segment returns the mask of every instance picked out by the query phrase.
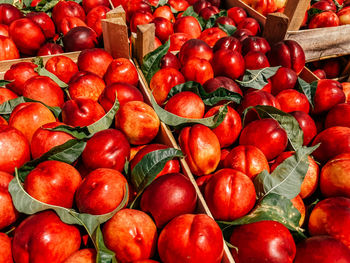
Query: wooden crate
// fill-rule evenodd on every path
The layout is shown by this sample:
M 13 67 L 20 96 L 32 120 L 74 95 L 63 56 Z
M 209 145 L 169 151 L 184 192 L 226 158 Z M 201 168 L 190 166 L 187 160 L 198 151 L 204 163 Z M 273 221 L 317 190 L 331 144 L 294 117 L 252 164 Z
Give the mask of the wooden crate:
M 109 27 L 112 23 L 114 31 L 105 31 L 111 33 L 106 37 L 104 37 L 104 41 L 105 49 L 109 51 L 111 55 L 115 58 L 120 57 L 129 57 L 129 47 L 124 45 L 120 45 L 119 43 L 123 43 L 124 41 L 128 42 L 127 33 L 127 28 L 123 20 L 123 16 L 125 20 L 125 13 L 121 7 L 113 8 L 108 14 L 107 12 L 106 18 L 102 22 L 102 26 Z M 14 64 L 21 62 L 30 62 L 36 57 L 29 57 L 25 58 L 21 58 L 17 59 L 0 61 L 0 78 L 3 79 L 4 75 L 9 68 Z M 75 62 L 77 61 L 80 51 L 72 52 L 45 56 L 42 56 L 44 63 L 51 58 L 55 56 L 62 55 L 66 56 L 70 58 Z M 126 39 L 121 38 L 126 35 Z
M 128 38 L 128 30 L 125 20 L 125 11 L 120 7 L 113 9 L 106 19 L 102 20 L 102 26 L 104 38 L 105 50 L 111 54 L 115 58 L 121 57 L 130 59 L 133 64 L 134 62 L 131 58 L 131 53 Z M 184 159 L 181 159 L 180 162 L 182 173 L 187 176 L 195 188 L 198 198 L 196 212 L 197 213 L 205 214 L 213 218 L 209 209 L 205 202 L 203 195 L 202 195 L 188 166 Z M 159 131 L 155 140 L 156 142 L 161 143 L 173 148 L 180 149 L 168 126 L 161 122 Z M 138 70 L 140 82 L 140 86 L 139 87 L 144 96 L 146 102 L 150 105 L 150 92 L 143 75 L 137 63 L 135 65 Z M 0 79 L 3 79 L 4 74 L 12 65 L 21 62 L 30 61 L 34 58 L 23 58 L 14 60 L 0 62 L 0 68 L 1 70 Z M 230 252 L 223 239 L 224 249 L 224 254 L 222 262 L 225 263 L 235 263 Z M 71 53 L 57 54 L 69 57 L 76 62 L 80 52 L 71 52 Z M 44 63 L 52 57 L 57 55 L 43 56 Z
M 350 54 L 350 25 L 346 25 L 334 27 L 299 30 L 310 0 L 288 0 L 285 9 L 284 14 L 278 13 L 270 14 L 266 17 L 259 13 L 249 6 L 240 0 L 226 0 L 225 2 L 226 8 L 237 6 L 241 7 L 246 10 L 248 14 L 258 20 L 265 28 L 263 36 L 273 43 L 286 39 L 295 40 L 303 47 L 307 62 L 341 56 Z
M 154 24 L 148 24 L 146 25 L 139 25 L 137 28 L 137 32 L 136 36 L 133 40 L 133 48 L 134 62 L 137 68 L 141 82 L 141 86 L 145 97 L 148 104 L 150 104 L 150 99 L 152 95 L 151 91 L 147 82 L 143 74 L 139 65 L 142 63 L 142 59 L 145 55 L 154 50 L 154 45 L 155 29 Z M 212 215 L 198 187 L 190 170 L 188 165 L 185 160 L 181 160 L 181 164 L 184 173 L 188 176 L 195 186 L 197 192 L 199 197 L 199 212 L 205 213 L 212 217 Z M 162 141 L 166 144 L 172 147 L 179 149 L 179 147 L 171 131 L 168 126 L 162 123 L 162 136 L 165 136 Z M 309 83 L 315 81 L 320 79 L 312 73 L 306 66 L 302 71 L 299 76 L 304 80 Z M 264 26 L 266 22 L 266 18 L 259 13 L 253 9 L 249 7 L 247 10 L 249 15 L 255 18 Z M 223 260 L 224 263 L 230 262 L 234 263 L 235 262 L 227 246 L 225 244 L 225 252 Z M 246 4 L 240 1 L 238 6 L 246 9 Z

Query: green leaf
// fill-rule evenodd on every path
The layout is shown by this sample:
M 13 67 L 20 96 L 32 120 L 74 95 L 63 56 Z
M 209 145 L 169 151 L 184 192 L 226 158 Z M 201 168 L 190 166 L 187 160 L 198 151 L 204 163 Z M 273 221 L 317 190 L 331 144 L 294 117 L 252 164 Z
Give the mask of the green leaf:
M 162 170 L 167 162 L 172 159 L 176 157 L 183 157 L 183 153 L 180 150 L 172 148 L 168 148 L 166 149 L 158 150 L 148 153 L 142 158 L 140 162 L 137 163 L 131 172 L 131 181 L 135 188 L 137 195 L 130 207 L 133 208 L 138 198 L 142 193 L 147 186 L 151 184 L 156 177 Z
M 148 83 L 150 83 L 151 80 L 154 74 L 160 70 L 160 62 L 163 56 L 168 52 L 170 45 L 170 40 L 167 41 L 167 42 L 153 51 L 149 53 L 143 58 L 143 62 L 141 68 L 142 71 Z
M 309 8 L 307 12 L 308 14 L 308 20 L 309 20 L 316 15 L 324 12 L 325 11 L 320 9 L 314 8 L 310 8 L 310 10 Z
M 227 230 L 233 226 L 243 225 L 257 222 L 267 220 L 271 220 L 276 221 L 281 223 L 289 229 L 300 233 L 304 232 L 299 226 L 300 216 L 301 218 L 300 212 L 295 208 L 290 200 L 286 197 L 271 193 L 261 200 L 251 212 L 247 215 L 235 220 L 231 222 L 219 221 L 217 222 L 223 231 Z
M 37 57 L 33 59 L 33 63 L 37 65 L 38 67 L 35 68 L 35 71 L 41 76 L 45 76 L 50 78 L 60 87 L 64 89 L 68 88 L 68 84 L 67 84 L 59 79 L 57 76 L 45 69 L 42 57 Z
M 199 16 L 194 10 L 193 6 L 192 5 L 190 6 L 183 12 L 182 17 L 189 16 L 197 17 Z
M 207 93 L 201 84 L 193 81 L 188 81 L 188 82 L 176 85 L 170 91 L 167 98 L 168 99 L 175 95 L 176 94 L 185 91 L 190 91 L 195 93 L 199 96 L 200 96 L 206 106 L 213 106 L 220 102 L 224 100 L 235 102 L 235 103 L 240 104 L 242 97 L 240 94 L 230 91 L 224 88 L 220 88 L 211 93 Z
M 10 5 L 12 5 L 14 1 L 15 0 L 2 0 L 1 4 L 2 3 L 12 4 Z
M 123 170 L 124 170 L 124 174 L 127 175 L 129 174 L 129 166 L 130 162 L 129 162 L 128 158 L 126 158 Z
M 152 95 L 151 97 L 151 103 L 160 120 L 166 124 L 174 127 L 178 127 L 190 124 L 201 124 L 206 126 L 210 128 L 216 128 L 224 119 L 228 111 L 227 104 L 222 107 L 221 107 L 217 114 L 207 118 L 197 119 L 187 119 L 171 113 L 167 111 L 158 105 Z
M 174 14 L 180 13 L 178 11 L 171 6 L 170 5 L 171 12 Z
M 218 23 L 218 27 L 222 30 L 228 34 L 228 36 L 231 36 L 236 32 L 237 28 L 235 26 L 231 25 L 222 24 Z
M 137 163 L 131 172 L 131 181 L 134 186 L 136 191 L 139 192 L 146 188 L 154 179 L 157 175 L 164 167 L 166 163 L 176 157 L 183 157 L 183 153 L 179 150 L 174 148 L 168 148 L 166 149 L 156 150 L 146 154 L 141 160 L 141 161 Z
M 277 166 L 275 170 L 270 174 L 265 170 L 257 175 L 254 180 L 255 189 L 256 189 L 257 198 L 263 198 L 271 193 L 280 195 L 285 197 L 289 199 L 293 199 L 295 197 L 300 193 L 301 185 L 309 168 L 309 164 L 308 157 L 319 145 L 317 145 L 309 148 L 305 147 L 299 148 L 295 153 L 295 154 L 284 160 L 281 164 Z
M 158 7 L 166 5 L 168 2 L 168 0 L 159 0 L 157 5 L 156 8 L 158 8 Z
M 120 105 L 116 95 L 114 104 L 113 105 L 111 109 L 100 119 L 94 123 L 88 126 L 82 127 L 72 127 L 65 125 L 61 125 L 57 127 L 48 130 L 56 131 L 60 131 L 65 132 L 69 134 L 78 139 L 82 139 L 87 138 L 94 134 L 98 132 L 109 128 L 112 124 L 117 111 L 118 111 Z
M 218 13 L 211 16 L 205 23 L 203 28 L 206 29 L 214 27 L 216 24 L 216 20 L 220 17 L 227 17 L 227 15 L 228 15 L 226 10 L 223 10 Z
M 13 81 L 0 80 L 0 87 L 4 87 L 8 84 L 12 82 Z
M 314 108 L 314 97 L 317 87 L 318 81 L 315 81 L 311 83 L 310 84 L 305 81 L 299 77 L 298 78 L 298 90 L 304 94 L 307 98 L 312 108 Z
M 276 74 L 277 70 L 281 67 L 279 66 L 275 67 L 268 67 L 257 70 L 246 70 L 245 74 L 243 77 L 242 81 L 236 80 L 235 81 L 243 87 L 251 88 L 259 90 L 263 88 L 267 83 L 268 85 L 268 79 Z
M 251 108 L 255 109 L 258 114 L 261 118 L 271 118 L 277 121 L 280 125 L 287 133 L 289 143 L 291 150 L 296 150 L 302 147 L 303 143 L 303 132 L 299 125 L 298 121 L 291 115 L 276 108 L 271 106 L 261 105 L 256 106 L 247 108 L 244 113 L 245 115 Z
M 50 10 L 54 8 L 54 6 L 61 0 L 53 0 L 49 1 L 43 0 L 36 6 L 35 11 L 39 12 L 43 12 L 47 13 Z
M 14 99 L 9 100 L 1 104 L 0 105 L 0 115 L 1 115 L 7 120 L 9 119 L 10 115 L 15 107 L 22 103 L 29 102 L 35 102 L 40 103 L 47 107 L 55 116 L 57 118 L 58 118 L 61 112 L 61 109 L 58 107 L 53 107 L 49 106 L 44 103 L 43 102 L 31 99 L 22 96 Z
M 24 182 L 26 176 L 40 163 L 44 161 L 50 160 L 54 160 L 64 162 L 70 164 L 77 160 L 82 153 L 86 145 L 86 140 L 72 139 L 61 145 L 55 147 L 38 158 L 30 161 L 21 166 L 18 171 L 18 175 L 21 181 Z
M 125 194 L 123 199 L 119 206 L 112 212 L 101 215 L 92 215 L 83 213 L 79 213 L 72 209 L 51 205 L 42 202 L 32 197 L 25 191 L 21 182 L 18 174 L 16 169 L 15 174 L 15 178 L 11 181 L 9 185 L 8 190 L 11 195 L 13 203 L 15 207 L 18 212 L 31 215 L 37 213 L 41 211 L 50 210 L 54 210 L 63 222 L 70 224 L 75 224 L 83 226 L 91 237 L 96 228 L 101 224 L 105 222 L 110 219 L 113 215 L 125 206 L 128 199 L 128 187 L 126 183 L 125 188 Z
M 103 238 L 102 232 L 100 228 L 100 226 L 98 226 L 95 233 L 95 241 L 97 249 L 96 262 L 97 263 L 117 263 L 115 256 L 115 253 L 107 248 L 105 245 Z
M 193 6 L 190 6 L 183 12 L 182 17 L 188 16 L 192 16 L 192 17 L 196 18 L 199 23 L 201 27 L 201 31 L 202 30 L 206 29 L 206 23 L 207 23 L 204 19 L 203 17 L 199 16 L 199 14 L 198 14 L 194 11 Z
M 340 5 L 338 1 L 336 0 L 332 1 L 334 2 L 337 8 L 337 12 L 341 10 L 343 7 L 343 5 Z

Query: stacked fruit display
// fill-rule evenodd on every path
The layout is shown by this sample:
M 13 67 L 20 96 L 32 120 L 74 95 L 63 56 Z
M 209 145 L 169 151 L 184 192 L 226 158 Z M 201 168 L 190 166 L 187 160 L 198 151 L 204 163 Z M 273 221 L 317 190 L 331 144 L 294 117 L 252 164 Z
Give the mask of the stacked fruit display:
M 305 17 L 301 27 L 311 29 L 316 28 L 331 27 L 349 24 L 350 23 L 349 16 L 350 8 L 347 2 L 342 0 L 313 0 L 310 5 L 306 13 L 305 12 Z M 243 0 L 243 2 L 247 4 L 260 13 L 266 16 L 270 13 L 279 12 L 283 13 L 287 1 L 283 0 Z
M 22 56 L 48 55 L 93 48 L 101 45 L 102 36 L 101 19 L 106 18 L 106 14 L 110 9 L 110 5 L 108 0 L 94 1 L 88 0 L 84 0 L 81 5 L 73 1 L 49 1 L 43 4 L 39 1 L 19 1 L 18 7 L 4 3 L 0 3 L 0 60 L 16 59 Z
M 160 125 L 159 119 L 154 110 L 143 101 L 143 95 L 137 88 L 139 80 L 135 66 L 127 59 L 114 59 L 106 52 L 100 49 L 92 49 L 80 52 L 77 64 L 66 56 L 57 56 L 49 59 L 44 68 L 40 60 L 15 64 L 6 72 L 1 91 L 1 105 L 2 123 L 0 128 L 1 154 L 1 189 L 0 210 L 1 246 L 0 262 L 25 262 L 38 262 L 45 260 L 52 262 L 105 262 L 106 258 L 114 259 L 114 253 L 118 262 L 158 262 L 148 259 L 157 254 L 165 263 L 179 251 L 186 257 L 200 261 L 205 257 L 212 262 L 220 262 L 223 256 L 223 236 L 217 223 L 205 214 L 195 214 L 197 207 L 197 193 L 189 179 L 181 173 L 178 157 L 182 157 L 182 152 L 156 141 Z M 126 209 L 127 203 L 131 209 L 139 206 L 142 210 Z M 100 231 L 99 225 L 105 223 Z M 5 232 L 12 237 L 12 242 Z M 170 246 L 174 252 L 169 251 Z
M 44 65 L 40 58 L 11 66 L 0 83 L 0 157 L 0 262 L 158 262 L 220 262 L 228 259 L 224 252 L 224 239 L 230 247 L 235 262 L 350 262 L 349 235 L 346 223 L 350 220 L 349 168 L 350 140 L 349 108 L 350 90 L 335 80 L 325 79 L 309 83 L 298 77 L 306 62 L 303 51 L 295 41 L 284 41 L 271 46 L 260 35 L 260 25 L 239 7 L 219 11 L 217 1 L 154 1 L 150 4 L 142 1 L 114 1 L 126 9 L 131 32 L 135 32 L 137 25 L 155 23 L 157 49 L 143 59 L 141 81 L 134 65 L 127 59 L 114 59 L 100 48 L 81 51 L 77 63 L 64 56 L 53 57 Z M 145 98 L 138 88 L 147 85 L 144 80 L 149 83 L 153 97 L 148 94 Z M 169 125 L 180 146 L 179 150 L 161 122 Z M 216 221 L 204 214 L 206 204 Z M 197 181 L 188 174 L 187 165 Z M 151 106 L 144 103 L 149 96 Z
M 272 262 L 304 262 L 321 258 L 336 260 L 338 254 L 320 254 L 320 250 L 314 251 L 319 246 L 336 246 L 342 260 L 349 261 L 348 234 L 339 224 L 334 228 L 329 225 L 340 213 L 349 218 L 345 203 L 349 201 L 343 189 L 347 183 L 340 183 L 339 172 L 344 178 L 347 172 L 343 162 L 349 152 L 348 103 L 349 93 L 336 81 L 327 79 L 308 84 L 298 77 L 305 64 L 302 50 L 296 42 L 284 41 L 270 47 L 267 41 L 248 30 L 225 31 L 217 27 L 216 20 L 221 16 L 213 16 L 211 32 L 222 30 L 226 36 L 208 39 L 202 38 L 206 29 L 195 37 L 173 48 L 175 41 L 170 34 L 169 41 L 144 58 L 142 69 L 154 97 L 152 104 L 161 120 L 173 128 L 180 146 L 213 215 L 234 247 L 231 251 L 237 262 L 258 262 L 262 259 Z M 187 10 L 174 22 L 174 33 L 197 32 L 202 27 L 200 10 L 194 14 Z M 298 250 L 288 229 L 300 237 L 306 235 L 316 236 L 299 243 Z M 240 8 L 234 8 L 220 14 L 224 17 L 234 12 L 245 13 Z M 313 209 L 314 201 L 318 198 L 326 198 Z M 183 31 L 175 27 L 178 21 L 183 21 Z M 307 231 L 301 234 L 301 226 L 305 227 Z M 192 22 L 193 18 L 197 18 L 197 23 Z M 269 249 L 272 243 L 275 249 Z M 241 31 L 249 33 L 241 35 Z
M 322 0 L 318 1 L 314 1 L 308 10 L 305 18 L 303 26 L 305 26 L 310 29 L 316 28 L 331 27 L 349 24 L 350 22 L 349 17 L 350 19 L 350 7 L 345 3 L 341 0 Z

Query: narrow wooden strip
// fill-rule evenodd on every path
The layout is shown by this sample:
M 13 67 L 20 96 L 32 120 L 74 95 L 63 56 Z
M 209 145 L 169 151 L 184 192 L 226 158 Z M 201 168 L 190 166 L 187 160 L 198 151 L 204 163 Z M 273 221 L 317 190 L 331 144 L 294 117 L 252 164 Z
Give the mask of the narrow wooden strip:
M 154 50 L 155 30 L 155 26 L 152 22 L 151 24 L 141 25 L 137 26 L 137 36 L 135 40 L 135 55 L 139 63 L 142 64 L 142 60 L 145 55 L 153 51 Z
M 290 21 L 288 30 L 298 30 L 300 27 L 304 19 L 305 15 L 305 14 L 310 3 L 310 0 L 288 0 L 285 7 L 284 14 L 288 17 Z
M 310 83 L 314 81 L 319 80 L 319 78 L 314 74 L 313 73 L 313 72 L 306 67 L 304 67 L 304 69 L 302 71 L 299 75 L 299 77 L 300 77 L 307 82 Z
M 0 61 L 0 78 L 3 79 L 4 75 L 6 72 L 11 66 L 20 62 L 30 62 L 36 57 L 29 57 L 27 58 L 23 58 L 11 60 L 8 60 Z M 75 62 L 77 62 L 78 57 L 80 53 L 80 51 L 75 51 L 77 52 L 70 52 L 66 53 L 43 56 L 42 57 L 45 64 L 50 58 L 51 58 L 55 56 L 63 55 L 68 57 L 72 59 Z
M 120 18 L 123 19 L 124 22 L 126 22 L 126 15 L 125 11 L 121 5 L 119 6 L 115 8 L 114 8 L 106 14 L 106 19 L 116 18 Z
M 270 44 L 271 45 L 283 40 L 284 39 L 287 32 L 289 22 L 289 18 L 285 15 L 281 13 L 271 13 L 273 14 L 268 14 L 266 22 L 263 33 L 263 36 Z
M 312 29 L 296 31 L 288 31 L 286 35 L 286 39 L 296 40 L 302 47 L 304 50 L 307 63 L 308 62 L 327 58 L 331 57 L 335 57 L 350 54 L 350 47 L 349 43 L 350 39 L 350 25 L 343 25 L 343 26 L 323 28 Z
M 105 50 L 111 54 L 113 58 L 130 58 L 129 50 L 128 31 L 127 26 L 121 17 L 117 18 L 103 19 L 101 22 L 102 26 L 104 46 Z

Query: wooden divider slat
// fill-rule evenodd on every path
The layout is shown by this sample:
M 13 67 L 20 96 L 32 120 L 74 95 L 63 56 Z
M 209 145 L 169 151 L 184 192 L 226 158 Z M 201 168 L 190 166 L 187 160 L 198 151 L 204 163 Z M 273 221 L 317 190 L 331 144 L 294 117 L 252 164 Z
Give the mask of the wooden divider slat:
M 183 173 L 188 177 L 194 186 L 196 190 L 198 198 L 197 208 L 197 212 L 206 214 L 212 218 L 213 217 L 209 209 L 201 192 L 200 191 L 188 165 L 184 159 L 181 159 L 180 162 Z M 157 140 L 173 148 L 180 149 L 171 131 L 167 125 L 161 122 L 161 128 Z M 141 90 L 144 96 L 146 103 L 151 104 L 151 98 L 152 94 L 147 82 L 144 76 L 136 59 L 134 59 L 134 63 L 137 69 L 139 75 Z M 235 263 L 235 262 L 226 244 L 224 242 L 224 255 L 222 263 Z
M 3 79 L 4 75 L 9 68 L 14 64 L 21 62 L 30 62 L 32 61 L 34 57 L 27 57 L 29 58 L 25 58 L 10 60 L 0 61 L 0 78 Z M 75 62 L 76 62 L 78 57 L 80 53 L 80 51 L 76 51 L 78 52 L 72 52 L 61 54 L 50 55 L 46 56 L 42 56 L 44 63 L 52 57 L 60 55 L 64 55 L 70 58 Z
M 288 30 L 285 35 L 284 39 L 289 39 L 297 41 L 301 45 L 304 50 L 306 62 L 308 62 L 342 56 L 350 54 L 350 25 L 345 25 L 333 27 L 299 30 L 300 25 L 298 25 L 303 12 L 305 13 L 306 8 L 305 4 L 311 0 L 288 0 L 285 13 L 290 20 Z M 226 0 L 225 4 L 228 9 L 235 6 L 242 7 L 252 17 L 259 21 L 259 22 L 263 27 L 267 22 L 267 18 L 240 0 Z M 273 15 L 271 19 L 277 19 Z M 279 30 L 277 26 L 273 30 Z M 291 6 L 288 5 L 295 5 Z
M 128 39 L 128 29 L 126 24 L 124 20 L 120 17 L 105 19 L 101 21 L 102 24 L 103 36 L 104 46 L 105 50 L 111 54 L 113 58 L 130 58 Z
M 301 26 L 305 16 L 305 13 L 310 3 L 310 0 L 288 0 L 285 7 L 284 14 L 288 17 L 290 22 L 289 25 L 288 30 L 291 31 L 295 30 L 299 30 L 300 26 Z
M 121 5 L 119 6 L 115 8 L 114 8 L 106 14 L 106 19 L 117 18 L 121 18 L 125 23 L 126 21 L 126 15 L 125 11 Z
M 135 48 L 134 52 L 136 57 L 141 64 L 142 60 L 145 55 L 153 51 L 154 50 L 155 34 L 155 26 L 152 22 L 151 24 L 141 25 L 137 26 L 137 36 L 135 40 Z
M 263 33 L 263 37 L 271 44 L 269 45 L 279 42 L 283 40 L 287 32 L 289 22 L 289 18 L 285 15 L 281 13 L 273 13 L 268 15 L 264 29 Z

